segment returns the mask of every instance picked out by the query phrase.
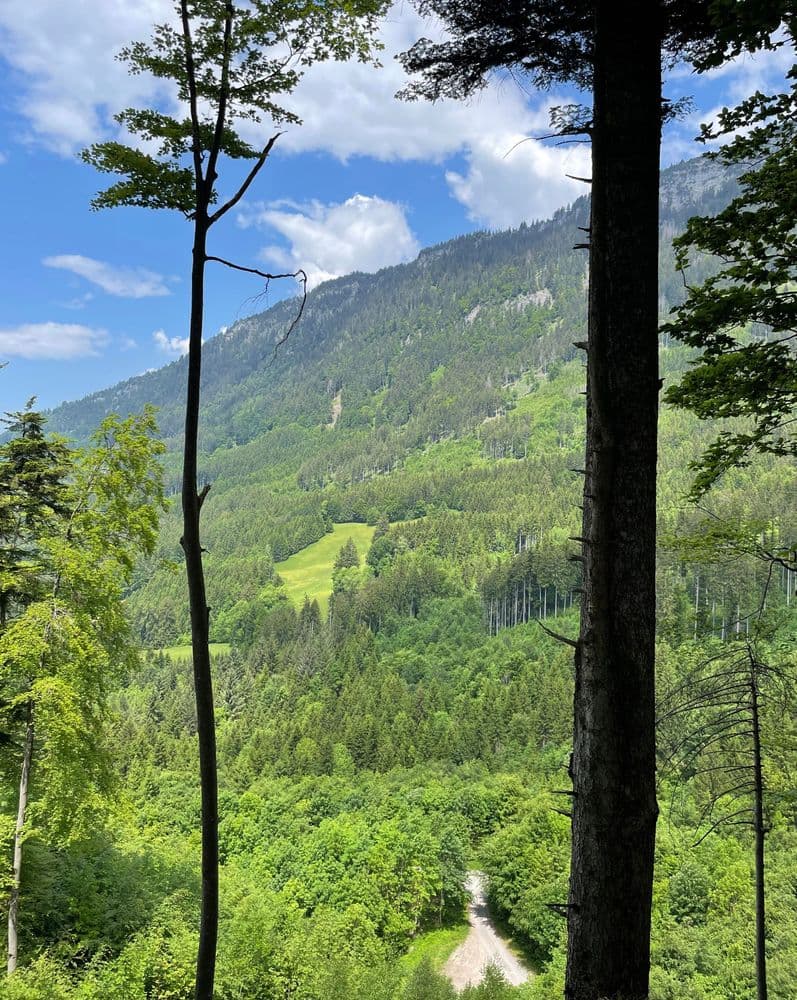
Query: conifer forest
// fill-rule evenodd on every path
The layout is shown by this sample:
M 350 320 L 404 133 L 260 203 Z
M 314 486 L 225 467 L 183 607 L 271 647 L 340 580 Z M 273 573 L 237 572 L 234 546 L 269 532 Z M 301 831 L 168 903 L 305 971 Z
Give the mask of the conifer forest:
M 402 114 L 452 105 L 466 115 L 493 82 L 569 98 L 551 109 L 548 144 L 572 144 L 591 166 L 568 203 L 518 225 L 475 228 L 388 265 L 318 281 L 301 259 L 235 257 L 237 215 L 251 199 L 283 197 L 270 177 L 286 131 L 304 129 L 292 96 L 318 65 L 395 63 L 379 32 L 396 11 L 382 0 L 182 0 L 154 4 L 151 30 L 114 53 L 131 80 L 154 79 L 165 98 L 126 105 L 135 89 L 103 97 L 116 124 L 69 162 L 93 193 L 79 208 L 122 230 L 133 212 L 157 240 L 158 225 L 178 226 L 184 345 L 171 361 L 59 405 L 5 407 L 0 446 L 0 872 L 7 961 L 0 1000 L 790 1000 L 797 996 L 797 73 L 794 5 L 778 0 L 411 1 L 434 28 L 397 53 L 407 83 L 395 99 Z M 694 113 L 661 79 L 712 78 L 763 57 L 780 60 L 780 87 L 751 86 L 692 129 L 703 145 L 661 160 L 671 124 Z M 17 377 L 0 330 L 0 388 Z M 230 323 L 217 334 L 207 318 L 210 301 L 226 308 Z

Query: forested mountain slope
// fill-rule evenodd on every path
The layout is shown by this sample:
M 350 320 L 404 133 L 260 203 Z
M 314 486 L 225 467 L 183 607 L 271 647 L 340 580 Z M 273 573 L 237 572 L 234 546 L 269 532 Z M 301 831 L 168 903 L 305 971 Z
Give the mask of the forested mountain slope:
M 507 232 L 471 234 L 422 252 L 416 261 L 371 275 L 355 274 L 324 284 L 309 295 L 302 321 L 287 343 L 274 352 L 297 309 L 296 301 L 283 301 L 266 312 L 238 322 L 205 345 L 200 475 L 214 486 L 203 516 L 216 639 L 229 639 L 232 606 L 254 601 L 273 577 L 272 566 L 322 536 L 333 521 L 411 520 L 429 512 L 468 512 L 472 571 L 483 577 L 491 561 L 479 553 L 511 553 L 532 541 L 548 551 L 550 584 L 572 582 L 573 573 L 561 568 L 563 531 L 571 522 L 572 482 L 565 469 L 579 464 L 581 446 L 581 375 L 573 342 L 584 338 L 585 256 L 572 248 L 589 214 L 586 198 L 548 220 Z M 170 449 L 167 480 L 176 492 L 186 360 L 182 360 L 56 410 L 50 416 L 50 428 L 81 438 L 110 410 L 136 411 L 149 401 L 159 406 L 159 422 Z M 669 241 L 691 214 L 715 210 L 731 196 L 734 181 L 707 161 L 696 160 L 668 169 L 662 187 L 662 312 L 678 298 L 683 280 L 672 269 Z M 187 628 L 181 580 L 155 564 L 142 569 L 131 605 L 145 640 L 157 646 L 173 643 Z M 179 559 L 177 513 L 165 520 L 161 556 Z M 683 367 L 684 352 L 673 349 L 663 367 Z
M 222 903 L 217 996 L 229 1000 L 454 1000 L 453 986 L 435 972 L 465 933 L 463 884 L 468 868 L 487 873 L 491 905 L 538 974 L 514 989 L 494 979 L 464 994 L 465 1000 L 551 1000 L 562 995 L 566 923 L 547 904 L 565 900 L 570 846 L 565 792 L 572 725 L 572 653 L 535 622 L 570 636 L 576 633 L 579 573 L 569 536 L 578 534 L 584 414 L 582 355 L 572 343 L 584 339 L 586 261 L 577 243 L 589 209 L 584 199 L 549 220 L 506 233 L 477 233 L 425 251 L 412 264 L 326 283 L 309 295 L 304 320 L 274 357 L 274 347 L 296 311 L 291 301 L 240 322 L 206 344 L 201 475 L 213 485 L 202 515 L 213 638 L 232 647 L 214 660 L 219 758 Z M 0 986 L 2 1000 L 188 1000 L 192 993 L 198 890 L 198 797 L 194 701 L 188 664 L 162 651 L 183 638 L 188 624 L 177 503 L 164 518 L 157 556 L 137 569 L 127 602 L 145 649 L 142 666 L 115 690 L 105 739 L 119 782 L 97 808 L 97 830 L 65 838 L 49 829 L 42 790 L 48 776 L 34 774 L 33 816 L 22 894 L 21 971 Z M 661 418 L 657 667 L 662 700 L 691 690 L 700 670 L 723 670 L 751 650 L 778 671 L 779 682 L 762 691 L 762 730 L 767 782 L 770 998 L 791 1000 L 797 980 L 797 840 L 794 575 L 759 556 L 797 536 L 794 464 L 765 457 L 725 477 L 700 511 L 685 502 L 690 463 L 714 431 L 683 412 L 665 408 Z M 755 996 L 752 839 L 748 826 L 711 827 L 718 814 L 750 805 L 735 776 L 745 748 L 732 734 L 710 744 L 711 761 L 678 763 L 667 747 L 698 748 L 709 710 L 673 712 L 662 728 L 651 1000 L 751 1000 Z M 168 445 L 166 473 L 176 492 L 185 360 L 52 412 L 50 427 L 83 438 L 109 409 L 134 410 L 154 401 Z M 668 169 L 662 187 L 662 313 L 681 295 L 668 244 L 691 214 L 714 211 L 730 197 L 734 181 L 702 160 Z M 689 352 L 664 342 L 660 359 L 665 382 L 685 369 Z M 13 827 L 15 770 L 4 771 L 1 822 Z M 300 574 L 321 601 L 301 600 Z M 322 576 L 328 570 L 333 591 L 325 608 Z
M 435 400 L 446 401 L 447 390 L 494 382 L 494 395 L 478 400 L 482 409 L 501 399 L 500 384 L 518 370 L 535 369 L 574 355 L 568 336 L 583 325 L 584 257 L 571 249 L 589 215 L 586 197 L 547 220 L 506 232 L 471 234 L 423 251 L 414 262 L 385 269 L 373 275 L 357 273 L 326 283 L 310 293 L 302 321 L 289 342 L 274 355 L 274 344 L 284 335 L 296 312 L 296 301 L 284 301 L 265 312 L 239 321 L 206 343 L 203 389 L 205 454 L 251 442 L 265 432 L 294 423 L 309 427 L 330 422 L 330 397 L 346 389 L 340 429 L 414 423 L 413 431 L 433 437 L 436 428 L 421 426 L 419 410 L 433 409 Z M 56 409 L 50 416 L 52 428 L 81 438 L 109 411 L 139 410 L 147 401 L 160 407 L 161 429 L 168 440 L 179 436 L 186 358 Z M 692 214 L 712 212 L 726 203 L 736 186 L 726 172 L 701 158 L 668 169 L 662 177 L 662 237 L 666 244 Z M 663 257 L 663 306 L 678 298 L 681 278 L 674 276 L 666 247 Z M 458 411 L 449 429 L 444 422 L 437 433 L 450 432 L 468 413 Z M 421 380 L 436 372 L 434 394 Z M 441 365 L 454 367 L 442 379 Z M 488 365 L 476 373 L 473 361 Z M 452 381 L 452 374 L 472 382 Z

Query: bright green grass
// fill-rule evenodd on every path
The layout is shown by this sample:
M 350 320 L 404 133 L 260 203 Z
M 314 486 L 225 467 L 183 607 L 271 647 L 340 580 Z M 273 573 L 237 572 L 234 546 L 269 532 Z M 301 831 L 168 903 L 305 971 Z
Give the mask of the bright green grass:
M 434 969 L 440 971 L 447 960 L 459 944 L 465 940 L 470 929 L 470 925 L 464 922 L 454 926 L 437 929 L 421 935 L 413 941 L 407 953 L 401 959 L 401 965 L 407 973 L 411 972 L 423 961 L 428 959 Z
M 348 538 L 352 538 L 362 561 L 367 553 L 375 530 L 374 526 L 353 522 L 333 525 L 333 531 L 274 567 L 283 581 L 289 598 L 297 607 L 303 603 L 305 595 L 311 600 L 318 599 L 320 607 L 325 608 L 332 590 L 332 575 L 335 559 Z
M 162 648 L 157 652 L 161 652 L 173 659 L 179 661 L 190 659 L 192 655 L 192 646 L 188 644 Z M 230 652 L 230 643 L 210 643 L 209 647 L 211 655 L 225 654 Z

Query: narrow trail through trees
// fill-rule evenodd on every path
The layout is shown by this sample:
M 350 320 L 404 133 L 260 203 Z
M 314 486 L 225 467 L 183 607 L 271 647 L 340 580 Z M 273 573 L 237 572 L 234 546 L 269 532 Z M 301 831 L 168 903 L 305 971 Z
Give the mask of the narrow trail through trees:
M 495 965 L 510 985 L 515 986 L 525 983 L 532 974 L 524 967 L 497 933 L 490 918 L 487 906 L 484 876 L 478 872 L 469 872 L 465 885 L 472 898 L 468 906 L 468 918 L 471 928 L 466 940 L 453 952 L 444 967 L 444 973 L 459 992 L 469 985 L 477 985 L 483 981 L 487 966 Z

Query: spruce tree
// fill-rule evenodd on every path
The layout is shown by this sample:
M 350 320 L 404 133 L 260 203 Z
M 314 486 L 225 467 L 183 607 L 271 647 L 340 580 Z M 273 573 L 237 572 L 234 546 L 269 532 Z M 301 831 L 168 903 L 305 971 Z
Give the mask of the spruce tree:
M 10 437 L 0 448 L 0 631 L 15 607 L 21 608 L 33 598 L 43 585 L 45 567 L 41 561 L 41 553 L 36 552 L 35 540 L 49 520 L 64 516 L 64 478 L 70 454 L 63 442 L 46 436 L 44 429 L 45 419 L 33 406 L 35 399 L 30 399 L 25 410 L 7 414 L 0 422 L 4 424 Z
M 573 837 L 569 899 L 558 907 L 568 918 L 566 996 L 572 1000 L 643 1000 L 648 994 L 650 921 L 656 820 L 654 683 L 656 478 L 658 392 L 658 188 L 661 121 L 667 111 L 661 92 L 662 53 L 688 54 L 702 65 L 716 64 L 742 47 L 766 44 L 781 20 L 783 3 L 739 3 L 730 18 L 722 6 L 696 0 L 664 0 L 641 6 L 631 0 L 594 0 L 593 4 L 537 2 L 491 6 L 453 0 L 420 0 L 420 11 L 442 18 L 451 36 L 441 44 L 422 39 L 403 57 L 406 68 L 422 76 L 404 92 L 407 97 L 465 96 L 484 84 L 490 71 L 507 68 L 525 74 L 539 87 L 566 80 L 593 91 L 592 110 L 565 113 L 564 131 L 588 136 L 592 143 L 591 209 L 587 232 L 589 255 L 588 341 L 580 345 L 587 353 L 587 432 L 580 561 L 584 570 L 579 639 L 565 639 L 575 651 L 574 747 L 571 765 Z
M 336 558 L 334 565 L 334 569 L 340 569 L 360 566 L 360 558 L 355 544 L 352 538 L 348 538 L 346 543 L 341 548 Z
M 766 95 L 759 92 L 734 109 L 722 111 L 716 125 L 703 128 L 704 139 L 734 138 L 712 157 L 741 172 L 739 195 L 715 217 L 691 218 L 683 235 L 675 241 L 677 260 L 688 283 L 690 262 L 696 254 L 710 254 L 721 266 L 699 286 L 689 285 L 686 299 L 663 329 L 677 340 L 702 352 L 678 384 L 667 390 L 665 401 L 694 412 L 702 419 L 743 418 L 741 428 L 721 431 L 694 467 L 697 473 L 691 492 L 697 500 L 731 467 L 747 465 L 755 454 L 797 455 L 794 409 L 797 404 L 797 359 L 794 348 L 797 325 L 797 293 L 793 290 L 797 271 L 797 240 L 793 229 L 797 206 L 797 68 L 790 69 L 791 88 L 784 94 Z M 789 24 L 789 34 L 794 37 L 795 23 Z

